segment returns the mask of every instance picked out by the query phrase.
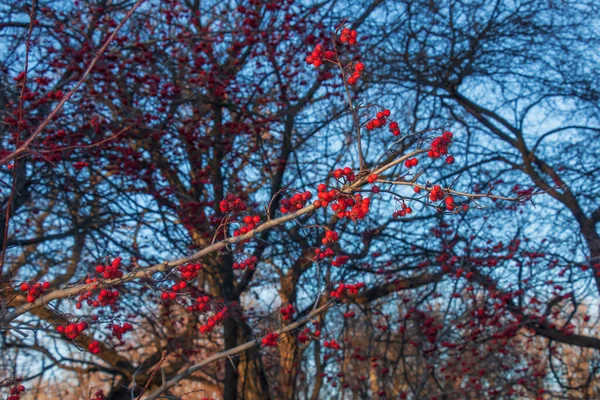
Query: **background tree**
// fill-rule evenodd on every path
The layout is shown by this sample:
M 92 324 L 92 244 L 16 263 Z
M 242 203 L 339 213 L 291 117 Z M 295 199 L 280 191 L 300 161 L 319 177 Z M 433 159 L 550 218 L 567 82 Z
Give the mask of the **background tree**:
M 427 398 L 594 397 L 598 364 L 597 303 L 599 260 L 597 185 L 597 35 L 594 4 L 532 0 L 513 3 L 476 1 L 347 3 L 134 1 L 6 2 L 1 7 L 2 62 L 2 218 L 2 360 L 8 389 L 22 376 L 25 396 L 77 398 L 188 397 L 244 398 Z M 320 184 L 342 189 L 341 199 L 359 193 L 371 203 L 346 217 L 314 206 Z M 444 129 L 452 130 L 452 159 L 427 157 Z M 73 94 L 53 119 L 47 116 L 73 89 Z M 340 28 L 344 27 L 359 32 L 355 46 Z M 374 127 L 377 113 L 387 109 L 383 129 Z M 340 284 L 365 286 L 348 297 Z M 22 147 L 40 126 L 45 126 L 28 146 Z M 397 122 L 400 135 L 395 136 L 391 121 Z M 275 339 L 272 331 L 288 330 Z M 64 384 L 77 379 L 81 387 Z

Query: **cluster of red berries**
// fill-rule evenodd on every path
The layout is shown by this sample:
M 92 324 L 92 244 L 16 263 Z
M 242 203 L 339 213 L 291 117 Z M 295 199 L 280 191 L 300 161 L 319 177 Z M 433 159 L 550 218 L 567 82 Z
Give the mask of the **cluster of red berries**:
M 197 304 L 193 304 L 189 306 L 187 306 L 187 311 L 191 313 L 194 312 L 201 312 L 199 313 L 205 312 L 209 310 L 209 304 L 210 300 L 209 296 L 201 296 L 196 299 Z
M 94 305 L 96 308 L 100 304 L 98 300 L 92 300 L 91 298 L 93 294 L 93 292 L 91 291 L 87 291 L 79 295 L 76 305 L 77 310 L 82 308 L 82 301 L 86 300 L 88 305 L 90 306 Z M 86 278 L 86 284 L 92 283 L 96 281 L 95 277 L 92 279 L 88 278 L 87 280 Z
M 330 296 L 334 298 L 340 298 L 344 295 L 356 295 L 365 285 L 363 282 L 355 284 L 350 284 L 340 283 L 336 289 L 330 292 Z
M 302 193 L 297 193 L 293 195 L 290 199 L 282 199 L 281 204 L 280 211 L 284 214 L 291 213 L 301 209 L 306 205 L 307 201 L 312 198 L 312 192 L 306 191 Z
M 61 334 L 64 334 L 67 338 L 72 339 L 77 338 L 86 328 L 87 330 L 88 324 L 84 321 L 77 323 L 72 323 L 65 326 L 61 325 L 57 326 L 56 331 Z
M 203 333 L 207 333 L 212 332 L 215 326 L 226 318 L 227 318 L 228 314 L 228 309 L 227 307 L 223 307 L 223 309 L 218 312 L 214 315 L 208 318 L 207 323 L 201 326 L 200 327 L 200 332 Z
M 298 341 L 303 344 L 307 343 L 310 339 L 309 335 L 308 337 L 309 328 L 307 326 L 298 336 Z
M 363 63 L 361 62 L 357 62 L 354 66 L 354 71 L 351 76 L 347 80 L 350 85 L 353 85 L 357 83 L 360 78 L 362 73 L 364 69 L 365 68 Z
M 354 311 L 350 311 L 348 312 L 347 312 L 343 314 L 344 318 L 346 318 L 346 319 L 355 317 L 355 313 Z
M 357 41 L 357 31 L 355 30 L 351 30 L 347 28 L 343 28 L 339 39 L 341 43 L 346 43 L 350 45 L 356 45 Z
M 288 304 L 285 306 L 280 308 L 280 313 L 284 321 L 288 321 L 292 319 L 294 312 L 295 314 L 295 309 L 293 305 L 292 304 Z
M 371 131 L 371 130 L 384 127 L 387 123 L 387 120 L 390 115 L 391 114 L 389 109 L 386 109 L 381 112 L 376 113 L 376 118 L 368 122 L 366 125 L 367 130 Z
M 341 348 L 341 347 L 337 341 L 332 339 L 331 341 L 325 341 L 324 343 L 324 347 L 336 350 L 340 350 Z
M 190 281 L 197 277 L 198 271 L 202 270 L 202 265 L 198 263 L 194 264 L 189 264 L 178 267 L 178 269 L 180 273 L 181 279 L 184 281 Z
M 122 258 L 118 257 L 112 261 L 111 265 L 105 266 L 100 265 L 96 266 L 95 271 L 100 274 L 102 274 L 103 279 L 118 279 L 122 277 L 124 273 L 120 269 Z
M 454 211 L 455 207 L 454 201 L 453 197 L 449 196 L 444 199 L 444 200 L 446 207 L 447 210 L 450 211 Z
M 352 197 L 342 197 L 339 192 L 333 189 L 329 190 L 325 184 L 320 184 L 317 189 L 319 199 L 312 204 L 317 208 L 324 207 L 331 205 L 331 209 L 336 212 L 339 218 L 347 218 L 354 220 L 362 219 L 369 213 L 370 198 L 363 198 L 359 193 Z M 356 178 L 351 168 L 336 169 L 333 174 L 335 178 L 339 180 L 344 177 L 348 183 Z M 348 207 L 351 210 L 347 211 Z
M 389 127 L 390 131 L 394 136 L 398 136 L 400 135 L 400 131 L 399 126 L 397 122 L 394 121 L 390 123 Z
M 85 167 L 89 166 L 89 162 L 79 161 L 73 164 L 73 168 L 78 171 L 84 168 Z
M 416 158 L 410 158 L 406 160 L 405 163 L 404 162 L 406 168 L 410 168 L 409 169 L 418 165 L 418 159 Z
M 100 348 L 100 344 L 96 339 L 88 344 L 88 351 L 93 354 L 97 354 L 100 353 L 101 349 Z
M 451 144 L 453 138 L 453 134 L 449 131 L 445 131 L 441 136 L 435 138 L 431 144 L 431 148 L 428 153 L 429 158 L 438 158 L 442 155 L 446 155 Z M 449 161 L 447 157 L 447 162 L 450 164 L 454 162 L 453 156 Z
M 233 194 L 229 193 L 219 204 L 220 209 L 222 213 L 229 213 L 244 212 L 247 208 L 246 203 L 242 199 L 238 197 Z
M 340 267 L 347 263 L 349 259 L 350 258 L 346 255 L 341 255 L 332 260 L 332 266 L 336 267 Z
M 355 175 L 353 171 L 350 167 L 346 167 L 342 169 L 337 169 L 333 172 L 333 176 L 339 181 L 344 177 L 346 182 L 350 182 L 354 181 L 355 177 Z
M 115 304 L 120 294 L 117 290 L 111 290 L 103 289 L 99 292 L 97 301 L 93 301 L 91 305 L 95 307 L 102 306 L 107 306 Z
M 276 347 L 277 345 L 277 340 L 279 336 L 276 332 L 272 332 L 268 334 L 262 339 L 262 346 L 265 347 Z
M 177 296 L 177 292 L 181 291 L 187 287 L 187 283 L 185 281 L 181 281 L 178 283 L 176 283 L 171 286 L 171 291 L 167 292 L 166 291 L 161 294 L 161 299 L 165 301 L 172 300 L 174 300 Z
M 7 400 L 20 400 L 21 393 L 25 392 L 25 387 L 19 383 L 21 379 L 17 377 L 16 381 L 13 386 L 10 390 L 9 393 L 9 397 L 8 395 Z
M 173 291 L 169 291 L 171 292 L 163 292 L 161 295 L 161 299 L 164 301 L 175 300 L 177 296 L 177 293 Z
M 238 236 L 243 235 L 251 231 L 256 228 L 256 227 L 260 222 L 260 216 L 256 215 L 253 216 L 249 215 L 243 218 L 243 220 L 244 226 L 234 231 L 234 236 Z
M 323 62 L 323 59 L 329 60 L 333 60 L 335 57 L 335 53 L 332 51 L 326 51 L 322 44 L 317 44 L 311 54 L 307 56 L 305 60 L 307 64 L 312 65 L 317 68 L 321 66 Z
M 32 303 L 51 286 L 49 282 L 38 283 L 30 284 L 25 282 L 20 285 L 20 290 L 27 293 L 26 299 L 28 303 Z
M 321 248 L 316 248 L 315 251 L 315 261 L 323 260 L 324 258 L 333 257 L 335 254 L 333 250 L 328 247 L 323 250 L 319 249 Z
M 327 230 L 325 234 L 325 238 L 324 236 L 321 241 L 323 245 L 329 245 L 329 244 L 337 242 L 339 238 L 339 234 L 335 231 L 331 230 Z
M 313 203 L 314 207 L 318 208 L 323 207 L 327 207 L 331 201 L 332 203 L 338 195 L 338 191 L 333 189 L 329 190 L 325 184 L 319 184 L 317 188 L 319 201 L 318 199 Z
M 404 203 L 403 202 L 401 206 L 402 208 L 401 209 L 396 211 L 392 214 L 393 218 L 403 217 L 404 216 L 408 214 L 412 213 L 412 209 Z
M 238 262 L 234 262 L 232 266 L 234 270 L 240 269 L 243 270 L 247 268 L 251 270 L 253 270 L 256 268 L 256 264 L 258 260 L 256 256 L 252 256 L 243 261 Z
M 121 340 L 123 335 L 132 330 L 133 330 L 133 326 L 129 323 L 125 323 L 121 326 L 115 323 L 112 327 L 112 335 L 118 339 Z
M 431 201 L 434 202 L 438 201 L 444 198 L 445 194 L 440 185 L 435 185 L 431 191 L 429 196 Z
M 357 194 L 352 197 L 345 198 L 343 197 L 339 197 L 336 202 L 331 205 L 331 209 L 337 213 L 337 215 L 340 219 L 344 218 L 348 218 L 354 221 L 364 219 L 369 212 L 370 204 L 370 198 L 363 198 L 361 194 Z M 347 211 L 348 207 L 351 209 Z

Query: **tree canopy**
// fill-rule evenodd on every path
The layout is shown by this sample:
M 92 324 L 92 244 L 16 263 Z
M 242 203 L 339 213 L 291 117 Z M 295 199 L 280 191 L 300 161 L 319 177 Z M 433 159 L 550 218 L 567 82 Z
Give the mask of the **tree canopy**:
M 598 397 L 600 261 L 600 121 L 599 4 L 592 0 L 445 0 L 297 1 L 103 0 L 0 0 L 0 381 L 9 399 L 314 399 L 586 399 Z

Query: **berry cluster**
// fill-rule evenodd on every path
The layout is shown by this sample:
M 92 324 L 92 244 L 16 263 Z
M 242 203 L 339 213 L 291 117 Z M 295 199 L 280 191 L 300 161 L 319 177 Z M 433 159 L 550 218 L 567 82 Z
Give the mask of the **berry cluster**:
M 323 260 L 324 258 L 333 257 L 335 254 L 333 250 L 328 247 L 324 249 L 326 250 L 321 250 L 320 248 L 316 248 L 315 251 L 315 261 Z
M 325 184 L 319 184 L 317 188 L 319 201 L 318 199 L 312 204 L 317 208 L 323 207 L 327 207 L 330 203 L 334 201 L 339 192 L 333 189 L 329 190 Z
M 392 214 L 393 218 L 403 217 L 404 216 L 408 214 L 412 213 L 412 209 L 404 203 L 402 203 L 401 209 L 396 211 Z
M 308 337 L 309 328 L 305 328 L 298 336 L 298 341 L 303 344 L 307 343 L 310 339 L 309 335 Z
M 451 145 L 453 134 L 448 131 L 444 131 L 442 136 L 436 137 L 433 141 L 431 145 L 431 149 L 429 150 L 428 155 L 431 158 L 438 158 L 442 155 L 446 155 L 448 153 L 448 149 Z M 449 159 L 450 155 L 445 161 L 450 164 L 454 162 L 454 158 Z
M 341 347 L 337 341 L 333 339 L 330 341 L 325 341 L 324 343 L 324 347 L 336 350 L 340 350 L 341 348 Z
M 355 313 L 354 311 L 350 311 L 348 312 L 347 312 L 343 314 L 344 318 L 346 318 L 346 319 L 355 317 Z
M 220 211 L 225 214 L 228 213 L 235 213 L 244 212 L 247 208 L 246 203 L 242 199 L 230 193 L 219 203 Z
M 294 312 L 295 314 L 295 309 L 293 305 L 290 303 L 285 306 L 280 308 L 280 313 L 284 321 L 288 321 L 292 319 Z
M 312 198 L 312 192 L 306 191 L 302 193 L 297 193 L 293 195 L 290 199 L 282 199 L 281 204 L 280 211 L 284 214 L 291 213 L 301 209 L 306 205 L 307 201 Z
M 364 69 L 365 68 L 363 63 L 361 62 L 357 62 L 354 66 L 354 71 L 351 76 L 347 80 L 350 85 L 352 85 L 356 84 L 358 80 L 359 80 Z
M 97 354 L 100 353 L 101 349 L 100 348 L 100 344 L 96 339 L 88 344 L 88 351 L 93 354 Z
M 196 264 L 189 264 L 178 267 L 178 269 L 180 273 L 181 279 L 184 281 L 190 281 L 197 277 L 198 271 L 202 270 L 202 265 L 198 263 Z
M 133 330 L 133 326 L 129 323 L 125 323 L 121 326 L 115 323 L 112 327 L 112 335 L 118 339 L 121 340 L 123 335 L 132 330 Z
M 119 296 L 119 292 L 117 290 L 113 290 L 101 289 L 98 295 L 98 299 L 91 304 L 95 307 L 113 305 L 117 300 Z
M 225 319 L 228 315 L 228 309 L 229 308 L 225 307 L 224 308 L 214 315 L 208 318 L 207 323 L 201 326 L 200 327 L 200 332 L 203 333 L 207 333 L 212 332 L 213 328 L 219 323 Z
M 344 177 L 346 182 L 350 182 L 354 181 L 355 177 L 355 175 L 353 171 L 350 167 L 346 167 L 342 169 L 337 169 L 333 172 L 333 176 L 339 181 Z
M 252 256 L 243 261 L 238 262 L 234 262 L 232 266 L 234 270 L 238 269 L 243 270 L 247 268 L 251 270 L 253 270 L 256 268 L 256 264 L 258 260 L 256 256 Z
M 389 127 L 390 131 L 394 136 L 398 136 L 400 135 L 400 131 L 399 126 L 397 122 L 394 121 L 390 123 Z
M 20 285 L 20 290 L 27 293 L 26 299 L 28 303 L 32 303 L 51 286 L 49 282 L 38 283 L 30 284 L 25 282 Z
M 279 336 L 276 332 L 272 332 L 268 334 L 262 339 L 262 346 L 265 347 L 276 347 L 277 345 L 277 340 Z
M 348 218 L 354 221 L 365 218 L 369 211 L 370 202 L 370 198 L 364 198 L 359 194 L 352 196 L 342 196 L 340 192 L 333 189 L 329 190 L 325 184 L 321 184 L 317 187 L 319 200 L 316 200 L 313 204 L 316 208 L 325 207 L 331 205 L 331 209 L 335 212 L 339 218 Z M 355 176 L 353 172 L 350 168 L 346 167 L 347 168 L 335 170 L 333 174 L 338 180 L 343 177 L 348 181 L 354 180 Z
M 65 326 L 61 325 L 57 326 L 56 331 L 61 334 L 64 334 L 67 338 L 72 339 L 77 338 L 86 328 L 87 330 L 88 324 L 84 321 L 77 323 L 72 323 Z
M 253 230 L 260 222 L 260 216 L 256 215 L 253 216 L 249 215 L 243 218 L 243 223 L 245 224 L 241 228 L 234 231 L 234 236 L 238 236 L 243 235 Z
M 178 283 L 176 283 L 171 286 L 171 291 L 167 292 L 163 292 L 161 295 L 161 299 L 164 301 L 173 300 L 177 297 L 177 292 L 181 291 L 187 287 L 187 283 L 185 281 L 181 281 Z
M 446 207 L 447 210 L 450 211 L 454 211 L 455 207 L 454 201 L 453 197 L 449 196 L 444 199 L 444 200 Z
M 350 284 L 340 283 L 336 289 L 329 293 L 332 298 L 340 298 L 344 295 L 356 295 L 365 285 L 363 282 L 355 284 Z
M 356 45 L 357 43 L 357 31 L 355 30 L 351 30 L 347 28 L 343 28 L 339 39 L 341 43 L 346 43 L 350 45 Z
M 405 163 L 404 162 L 406 168 L 410 168 L 409 169 L 418 165 L 418 159 L 416 158 L 410 158 L 406 160 Z
M 337 242 L 339 238 L 339 234 L 335 231 L 331 230 L 327 230 L 325 234 L 325 238 L 324 236 L 321 241 L 323 245 L 329 245 L 329 244 Z
M 187 307 L 187 311 L 191 313 L 194 312 L 198 312 L 200 313 L 205 312 L 209 310 L 209 303 L 210 299 L 209 296 L 201 296 L 196 299 L 197 304 L 193 304 Z
M 22 379 L 18 378 L 9 392 L 9 397 L 8 395 L 7 400 L 20 400 L 21 396 L 21 394 L 25 391 L 25 387 L 18 382 Z
M 95 271 L 100 274 L 102 274 L 103 279 L 118 279 L 122 277 L 124 273 L 120 269 L 122 258 L 118 257 L 112 261 L 111 265 L 105 266 L 100 265 L 96 266 Z
M 438 201 L 444 198 L 445 194 L 440 185 L 435 185 L 431 191 L 429 196 L 431 201 L 434 202 Z
M 363 198 L 361 194 L 357 194 L 352 197 L 345 198 L 343 197 L 339 197 L 336 202 L 331 205 L 331 209 L 337 213 L 337 215 L 340 219 L 347 218 L 354 221 L 364 219 L 369 212 L 370 202 L 370 198 Z M 346 209 L 350 208 L 350 210 Z
M 332 266 L 336 267 L 340 267 L 347 263 L 349 259 L 350 258 L 346 255 L 341 255 L 332 260 Z
M 79 161 L 73 164 L 73 168 L 78 171 L 84 168 L 85 167 L 89 166 L 89 162 Z
M 79 295 L 78 300 L 76 304 L 76 308 L 81 310 L 82 306 L 82 301 L 86 300 L 88 305 L 89 306 L 93 306 L 98 307 L 100 303 L 99 302 L 98 300 L 92 300 L 91 298 L 93 294 L 93 292 L 91 291 L 87 291 Z M 86 284 L 92 283 L 96 281 L 96 278 L 91 279 L 89 278 L 87 279 L 86 280 Z
M 322 44 L 317 44 L 311 54 L 307 56 L 305 60 L 307 64 L 312 65 L 317 68 L 322 65 L 324 59 L 329 60 L 333 60 L 335 57 L 335 53 L 332 51 L 325 51 L 325 50 Z
M 366 125 L 367 130 L 371 131 L 371 130 L 384 127 L 387 123 L 388 118 L 391 114 L 389 109 L 385 109 L 385 110 L 376 114 L 376 118 L 368 122 Z

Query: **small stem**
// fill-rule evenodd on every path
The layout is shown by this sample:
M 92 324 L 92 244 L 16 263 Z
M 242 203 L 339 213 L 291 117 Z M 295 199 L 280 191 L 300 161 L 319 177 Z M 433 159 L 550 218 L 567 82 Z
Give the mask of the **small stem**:
M 342 66 L 338 55 L 337 48 L 335 41 L 335 33 L 332 38 L 332 42 L 334 50 L 336 57 L 336 64 L 340 70 L 344 86 L 347 99 L 349 105 L 357 135 L 358 149 L 359 162 L 360 166 L 360 171 L 364 171 L 364 160 L 362 151 L 361 136 L 359 119 L 356 113 L 356 110 L 353 106 L 352 100 L 350 92 L 349 86 L 346 79 L 346 75 Z

